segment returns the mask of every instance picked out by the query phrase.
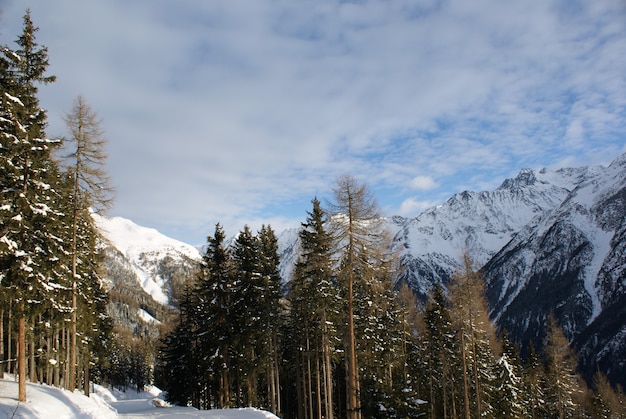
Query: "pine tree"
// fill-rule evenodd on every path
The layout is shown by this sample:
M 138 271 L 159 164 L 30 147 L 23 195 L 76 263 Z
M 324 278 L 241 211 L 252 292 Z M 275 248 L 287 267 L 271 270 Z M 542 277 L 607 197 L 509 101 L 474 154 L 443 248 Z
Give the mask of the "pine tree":
M 14 295 L 17 308 L 18 326 L 19 401 L 26 401 L 25 375 L 26 371 L 26 333 L 27 300 L 39 302 L 47 300 L 47 291 L 54 288 L 60 279 L 50 274 L 63 247 L 50 232 L 51 219 L 61 216 L 61 211 L 56 207 L 55 191 L 53 187 L 53 178 L 57 168 L 51 157 L 51 150 L 55 142 L 45 138 L 45 128 L 46 112 L 38 106 L 37 85 L 54 82 L 54 77 L 45 75 L 48 66 L 47 49 L 38 45 L 35 39 L 36 29 L 27 10 L 24 18 L 23 32 L 16 41 L 18 49 L 14 51 L 3 47 L 2 106 L 0 113 L 0 138 L 2 151 L 1 194 L 0 220 L 2 225 L 0 236 L 0 260 L 2 286 Z
M 528 416 L 533 419 L 545 416 L 546 409 L 545 402 L 545 383 L 546 379 L 545 372 L 545 368 L 543 363 L 536 351 L 534 346 L 533 341 L 529 342 L 528 353 L 523 364 L 523 391 L 527 398 L 528 410 Z
M 263 282 L 260 274 L 259 243 L 257 237 L 253 235 L 249 227 L 245 226 L 236 239 L 233 245 L 232 255 L 234 268 L 233 297 L 234 317 L 234 326 L 238 333 L 234 346 L 234 356 L 236 356 L 236 392 L 237 406 L 256 406 L 258 401 L 257 384 L 259 370 L 258 358 L 261 354 L 259 346 L 260 336 L 264 331 L 260 329 L 262 314 L 261 298 L 263 293 Z
M 288 295 L 291 306 L 290 315 L 293 333 L 291 344 L 295 346 L 294 353 L 298 353 L 297 368 L 298 384 L 299 404 L 301 411 L 300 417 L 323 417 L 333 419 L 335 415 L 334 406 L 334 386 L 333 373 L 336 363 L 333 355 L 337 349 L 338 333 L 337 326 L 340 322 L 338 289 L 333 271 L 332 250 L 332 237 L 325 227 L 327 219 L 317 198 L 312 200 L 313 207 L 306 220 L 302 225 L 299 233 L 301 246 L 300 257 L 295 267 Z
M 423 315 L 423 327 L 420 336 L 420 349 L 423 374 L 422 395 L 428 401 L 429 417 L 434 418 L 458 417 L 461 412 L 462 399 L 458 397 L 461 393 L 461 374 L 459 355 L 459 345 L 453 323 L 448 301 L 441 286 L 437 285 L 434 290 Z
M 164 339 L 160 348 L 158 359 L 158 376 L 162 377 L 161 385 L 166 394 L 167 401 L 178 405 L 185 406 L 192 404 L 197 407 L 200 377 L 201 372 L 198 367 L 201 363 L 199 358 L 202 354 L 199 350 L 197 336 L 197 327 L 195 323 L 197 302 L 196 302 L 191 288 L 187 285 L 180 300 L 178 322 L 174 329 Z
M 494 417 L 511 418 L 528 417 L 528 395 L 524 393 L 522 363 L 518 348 L 510 342 L 505 332 L 502 337 L 502 350 L 495 369 L 496 374 L 495 379 L 495 386 L 496 396 L 494 402 Z
M 261 329 L 263 333 L 260 338 L 264 357 L 264 363 L 263 368 L 265 369 L 268 405 L 270 410 L 277 415 L 280 411 L 280 380 L 279 343 L 278 339 L 279 329 L 282 323 L 281 314 L 281 301 L 282 297 L 281 286 L 281 279 L 279 270 L 280 258 L 278 252 L 278 240 L 273 230 L 270 226 L 263 225 L 258 233 L 259 249 L 259 268 L 263 285 L 261 304 L 262 311 L 261 316 Z
M 199 346 L 206 359 L 202 366 L 208 371 L 213 374 L 217 389 L 217 407 L 222 408 L 232 407 L 231 393 L 232 367 L 231 353 L 238 328 L 233 322 L 235 315 L 235 308 L 233 304 L 233 267 L 230 254 L 225 247 L 225 234 L 220 224 L 217 223 L 213 237 L 208 237 L 207 247 L 202 262 L 202 267 L 198 284 L 197 294 L 199 299 L 197 310 L 197 316 L 201 333 L 199 340 Z

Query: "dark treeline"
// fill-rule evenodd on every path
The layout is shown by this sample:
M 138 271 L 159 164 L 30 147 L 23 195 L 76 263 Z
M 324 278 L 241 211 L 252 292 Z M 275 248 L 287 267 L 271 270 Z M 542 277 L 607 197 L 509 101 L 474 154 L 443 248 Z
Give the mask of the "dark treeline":
M 181 282 L 173 294 L 179 310 L 157 349 L 149 333 L 114 327 L 106 307 L 117 312 L 150 310 L 150 304 L 135 301 L 130 274 L 125 284 L 109 294 L 102 286 L 102 278 L 116 268 L 103 263 L 103 246 L 90 212 L 110 205 L 111 193 L 104 170 L 104 138 L 96 115 L 80 96 L 66 117 L 69 138 L 54 141 L 46 136 L 46 111 L 39 106 L 37 86 L 55 81 L 47 72 L 47 49 L 36 43 L 36 29 L 27 11 L 16 47 L 0 46 L 0 371 L 19 376 L 19 401 L 26 400 L 26 379 L 88 392 L 90 380 L 139 389 L 155 380 L 172 402 L 204 408 L 256 406 L 272 411 L 282 417 L 307 419 L 420 417 L 441 418 L 574 417 L 613 418 L 625 417 L 623 392 L 612 388 L 604 376 L 597 374 L 589 389 L 576 372 L 576 357 L 558 324 L 550 320 L 540 354 L 531 350 L 524 360 L 506 336 L 497 336 L 488 318 L 482 278 L 467 259 L 446 290 L 436 287 L 428 303 L 419 309 L 412 292 L 405 286 L 394 286 L 399 269 L 375 201 L 367 186 L 346 175 L 339 178 L 333 188 L 333 199 L 324 210 L 317 198 L 301 227 L 299 257 L 287 284 L 280 281 L 277 237 L 271 227 L 265 226 L 255 233 L 246 227 L 228 247 L 220 224 L 208 241 L 198 276 Z

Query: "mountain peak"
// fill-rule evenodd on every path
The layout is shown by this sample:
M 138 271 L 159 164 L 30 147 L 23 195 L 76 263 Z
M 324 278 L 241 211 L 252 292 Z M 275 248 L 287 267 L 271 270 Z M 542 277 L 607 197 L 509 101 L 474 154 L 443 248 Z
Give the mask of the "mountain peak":
M 511 190 L 533 185 L 537 182 L 537 178 L 533 170 L 528 168 L 523 168 L 519 173 L 514 179 L 506 179 L 501 185 L 498 189 L 507 189 Z

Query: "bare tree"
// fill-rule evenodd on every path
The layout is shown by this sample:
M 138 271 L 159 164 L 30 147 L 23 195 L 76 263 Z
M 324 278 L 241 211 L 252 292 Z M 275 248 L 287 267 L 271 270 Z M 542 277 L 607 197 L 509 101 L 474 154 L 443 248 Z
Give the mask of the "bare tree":
M 101 128 L 101 123 L 96 114 L 81 95 L 76 98 L 72 110 L 63 118 L 70 132 L 70 136 L 67 140 L 71 151 L 68 157 L 68 170 L 72 180 L 72 241 L 71 245 L 72 263 L 72 297 L 70 357 L 70 365 L 68 381 L 68 389 L 73 392 L 76 382 L 77 348 L 76 338 L 77 334 L 77 287 L 78 277 L 77 272 L 79 236 L 79 225 L 81 221 L 91 224 L 89 213 L 90 208 L 96 210 L 108 209 L 112 203 L 113 190 L 110 185 L 108 177 L 104 168 L 107 157 L 105 150 L 107 141 Z M 86 376 L 85 383 L 89 382 Z
M 333 188 L 334 200 L 330 205 L 331 223 L 331 229 L 336 242 L 336 250 L 340 259 L 338 277 L 345 286 L 347 302 L 347 325 L 344 335 L 344 342 L 346 353 L 346 393 L 347 415 L 349 419 L 361 419 L 361 411 L 359 369 L 356 351 L 356 343 L 354 317 L 354 289 L 356 281 L 363 281 L 378 265 L 388 247 L 387 236 L 383 228 L 379 209 L 375 198 L 366 184 L 361 184 L 353 177 L 349 175 L 344 175 L 338 178 Z

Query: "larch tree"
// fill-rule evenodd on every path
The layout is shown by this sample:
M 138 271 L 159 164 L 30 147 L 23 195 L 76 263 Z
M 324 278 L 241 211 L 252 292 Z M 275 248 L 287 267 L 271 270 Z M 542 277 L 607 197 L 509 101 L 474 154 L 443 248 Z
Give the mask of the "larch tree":
M 546 338 L 543 349 L 543 353 L 547 362 L 546 369 L 546 408 L 549 416 L 561 418 L 573 417 L 580 407 L 580 402 L 583 392 L 583 384 L 575 369 L 578 362 L 576 354 L 570 346 L 569 342 L 563 330 L 559 325 L 554 315 L 550 315 L 546 329 Z
M 488 310 L 484 292 L 484 282 L 480 273 L 473 269 L 470 259 L 466 253 L 463 257 L 463 268 L 454 275 L 449 288 L 453 318 L 457 321 L 455 327 L 458 331 L 460 338 L 460 345 L 463 376 L 463 387 L 465 418 L 472 416 L 471 412 L 475 411 L 473 416 L 479 417 L 492 414 L 493 378 L 493 368 L 495 364 L 496 342 L 495 331 L 488 317 Z
M 107 142 L 101 127 L 101 123 L 93 109 L 88 105 L 83 97 L 79 95 L 75 100 L 72 110 L 65 117 L 65 122 L 70 134 L 66 141 L 71 154 L 67 157 L 68 167 L 68 172 L 72 180 L 71 201 L 71 259 L 72 301 L 71 322 L 70 367 L 67 387 L 70 391 L 74 390 L 76 384 L 77 348 L 77 299 L 80 292 L 79 288 L 83 282 L 100 282 L 91 275 L 86 278 L 78 274 L 78 263 L 86 263 L 95 256 L 96 250 L 95 241 L 89 241 L 88 236 L 97 234 L 97 229 L 93 227 L 93 220 L 90 214 L 90 210 L 102 210 L 111 207 L 113 190 L 105 169 L 107 157 L 105 149 Z M 87 237 L 81 237 L 80 232 L 87 232 Z
M 348 419 L 358 419 L 362 417 L 359 369 L 359 362 L 357 358 L 357 340 L 364 336 L 357 337 L 355 333 L 355 293 L 358 286 L 367 294 L 367 288 L 374 285 L 384 274 L 387 255 L 384 250 L 389 249 L 388 237 L 383 227 L 381 215 L 375 198 L 368 186 L 359 182 L 351 175 L 343 175 L 338 178 L 333 188 L 334 199 L 329 208 L 331 228 L 335 241 L 335 252 L 339 259 L 337 275 L 340 284 L 340 288 L 344 290 L 346 325 L 344 333 L 344 339 L 346 370 L 346 409 Z
M 26 401 L 26 300 L 38 303 L 47 300 L 48 291 L 60 286 L 58 277 L 51 274 L 63 246 L 50 231 L 49 227 L 61 214 L 60 208 L 55 208 L 57 191 L 53 188 L 56 165 L 51 157 L 51 151 L 56 142 L 45 137 L 46 113 L 39 105 L 37 85 L 51 83 L 56 77 L 46 75 L 48 64 L 47 49 L 38 45 L 35 37 L 36 29 L 27 10 L 24 16 L 23 30 L 16 42 L 17 50 L 2 47 L 2 92 L 0 115 L 1 166 L 0 245 L 0 280 L 2 287 L 10 291 L 18 311 L 18 400 Z M 57 266 L 57 272 L 63 268 Z

